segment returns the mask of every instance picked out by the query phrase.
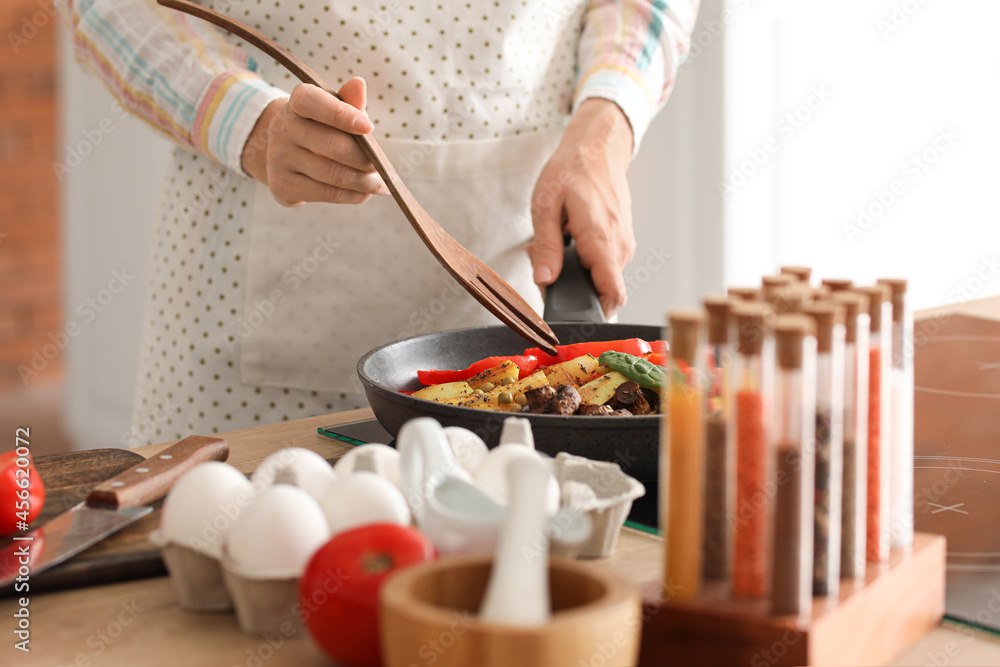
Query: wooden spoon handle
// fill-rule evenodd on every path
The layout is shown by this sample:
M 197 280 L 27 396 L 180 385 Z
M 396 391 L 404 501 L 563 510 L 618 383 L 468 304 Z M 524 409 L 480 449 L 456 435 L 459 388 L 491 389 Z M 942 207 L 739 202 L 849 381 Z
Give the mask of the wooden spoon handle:
M 322 88 L 339 99 L 339 95 L 328 87 L 321 77 L 302 61 L 275 42 L 258 31 L 223 14 L 188 0 L 157 0 L 160 5 L 195 16 L 221 27 L 243 39 L 271 56 L 303 82 L 311 83 Z

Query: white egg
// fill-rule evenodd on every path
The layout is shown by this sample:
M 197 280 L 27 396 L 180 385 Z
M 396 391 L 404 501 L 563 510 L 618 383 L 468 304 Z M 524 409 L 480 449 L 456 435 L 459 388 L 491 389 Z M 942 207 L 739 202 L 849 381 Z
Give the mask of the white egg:
M 264 459 L 252 475 L 251 480 L 257 493 L 274 484 L 288 484 L 303 489 L 318 501 L 337 477 L 333 467 L 319 454 L 311 450 L 298 447 L 279 449 Z
M 460 427 L 450 426 L 444 428 L 445 434 L 459 464 L 468 472 L 473 474 L 487 454 L 489 450 L 485 442 L 476 434 L 470 430 Z
M 559 484 L 548 463 L 547 458 L 534 450 L 521 444 L 500 444 L 489 452 L 477 469 L 474 476 L 475 482 L 480 488 L 502 504 L 506 505 L 509 497 L 507 474 L 507 469 L 510 462 L 518 458 L 533 457 L 541 458 L 549 468 L 549 480 L 546 487 L 544 511 L 549 515 L 555 514 L 559 510 L 560 497 Z
M 312 554 L 330 538 L 330 532 L 324 514 L 317 501 L 304 490 L 287 484 L 276 484 L 261 491 L 235 521 L 227 536 L 225 551 L 235 566 L 242 572 L 261 575 L 271 573 L 301 573 Z
M 246 476 L 231 465 L 216 461 L 211 461 L 198 464 L 185 473 L 173 486 L 165 501 L 161 515 L 160 534 L 162 538 L 216 558 L 220 558 L 226 534 L 243 510 L 249 506 L 254 496 L 253 486 Z
M 386 479 L 372 472 L 360 471 L 353 474 L 341 477 L 328 490 L 321 502 L 322 509 L 325 515 L 332 535 L 357 527 L 373 523 L 390 522 L 408 526 L 411 522 L 411 513 L 403 493 L 394 485 Z
M 334 463 L 334 469 L 340 477 L 363 471 L 372 472 L 385 478 L 394 484 L 397 488 L 401 488 L 400 465 L 400 454 L 396 449 L 385 444 L 375 443 L 368 443 L 352 448 Z

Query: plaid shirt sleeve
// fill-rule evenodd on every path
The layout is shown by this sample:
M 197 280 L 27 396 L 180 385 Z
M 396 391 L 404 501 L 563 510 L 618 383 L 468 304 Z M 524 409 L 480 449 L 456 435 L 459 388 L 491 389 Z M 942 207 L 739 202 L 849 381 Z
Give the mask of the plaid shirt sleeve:
M 255 123 L 266 105 L 288 94 L 264 82 L 256 73 L 257 65 L 248 54 L 228 41 L 222 32 L 200 20 L 159 6 L 152 0 L 61 0 L 61 10 L 71 30 L 75 58 L 89 67 L 124 107 L 182 146 L 207 155 L 224 165 L 244 175 L 241 164 L 243 148 Z
M 697 15 L 699 0 L 591 0 L 585 11 L 583 29 L 578 48 L 579 75 L 574 96 L 574 112 L 585 99 L 602 98 L 615 101 L 631 123 L 636 151 L 652 118 L 665 104 L 672 90 L 679 65 L 687 54 L 690 44 L 690 37 Z

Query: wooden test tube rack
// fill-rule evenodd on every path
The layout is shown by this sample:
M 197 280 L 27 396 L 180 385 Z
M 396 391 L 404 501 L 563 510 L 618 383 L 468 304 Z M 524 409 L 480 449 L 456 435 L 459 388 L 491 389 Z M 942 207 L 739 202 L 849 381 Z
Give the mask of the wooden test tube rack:
M 660 582 L 644 587 L 644 610 L 640 665 L 658 666 L 673 665 L 708 667 L 779 667 L 795 665 L 883 665 L 889 663 L 941 621 L 944 614 L 946 539 L 939 535 L 916 533 L 912 548 L 892 550 L 889 562 L 877 565 L 869 563 L 865 582 L 842 581 L 838 599 L 814 598 L 812 613 L 807 619 L 769 615 L 766 600 L 731 601 L 721 586 L 706 586 L 698 599 L 687 601 L 663 601 Z

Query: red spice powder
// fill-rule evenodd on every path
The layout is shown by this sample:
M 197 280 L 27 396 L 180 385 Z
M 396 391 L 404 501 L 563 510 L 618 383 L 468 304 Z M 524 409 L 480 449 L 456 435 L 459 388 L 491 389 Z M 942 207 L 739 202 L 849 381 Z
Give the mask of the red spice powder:
M 880 562 L 884 555 L 881 551 L 879 543 L 881 530 L 881 504 L 883 500 L 881 496 L 880 462 L 881 456 L 881 350 L 877 347 L 872 347 L 869 354 L 869 402 L 868 407 L 867 508 L 866 553 L 869 562 Z
M 766 591 L 766 470 L 763 410 L 763 395 L 759 392 L 745 389 L 738 392 L 736 398 L 737 423 L 736 428 L 737 474 L 736 484 L 737 518 L 734 539 L 734 549 L 732 591 L 737 597 L 762 597 Z

